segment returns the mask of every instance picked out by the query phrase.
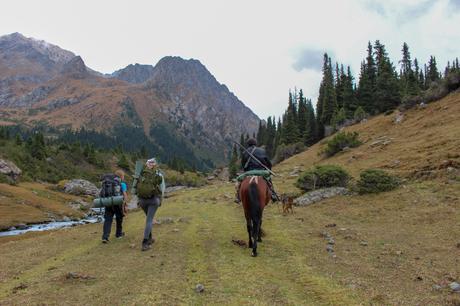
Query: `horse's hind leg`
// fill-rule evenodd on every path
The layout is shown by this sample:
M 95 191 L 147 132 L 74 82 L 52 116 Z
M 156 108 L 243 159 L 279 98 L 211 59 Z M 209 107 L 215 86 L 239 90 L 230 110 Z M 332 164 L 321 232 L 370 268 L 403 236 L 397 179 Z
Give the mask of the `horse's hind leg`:
M 249 238 L 248 241 L 248 248 L 252 248 L 253 244 L 252 239 L 252 230 L 251 221 L 247 220 L 247 229 Z
M 258 256 L 257 255 L 257 244 L 260 227 L 260 220 L 255 221 L 257 222 L 253 222 L 252 234 L 253 238 L 252 254 L 250 254 L 254 257 Z
M 258 242 L 262 242 L 262 220 L 260 220 L 259 223 L 258 236 L 257 240 Z

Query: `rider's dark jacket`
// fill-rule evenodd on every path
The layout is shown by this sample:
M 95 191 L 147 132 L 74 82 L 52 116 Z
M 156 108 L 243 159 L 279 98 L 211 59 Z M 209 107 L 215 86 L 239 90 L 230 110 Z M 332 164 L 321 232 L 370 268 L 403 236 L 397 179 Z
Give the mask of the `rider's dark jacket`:
M 255 146 L 251 146 L 246 149 L 268 168 L 271 170 L 272 166 L 271 162 L 267 156 L 267 155 L 264 149 Z M 256 170 L 261 169 L 266 169 L 261 165 L 253 158 L 246 152 L 243 152 L 242 163 L 242 167 L 244 171 Z

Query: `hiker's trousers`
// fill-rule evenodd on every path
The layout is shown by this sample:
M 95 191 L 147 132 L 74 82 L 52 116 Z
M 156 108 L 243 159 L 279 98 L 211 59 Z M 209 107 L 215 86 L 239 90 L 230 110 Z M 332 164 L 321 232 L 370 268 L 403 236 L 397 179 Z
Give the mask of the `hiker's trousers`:
M 144 240 L 147 240 L 152 237 L 153 219 L 156 212 L 161 203 L 160 197 L 152 197 L 154 198 L 146 199 L 139 199 L 139 204 L 140 206 L 143 210 L 146 216 L 146 223 L 144 233 Z

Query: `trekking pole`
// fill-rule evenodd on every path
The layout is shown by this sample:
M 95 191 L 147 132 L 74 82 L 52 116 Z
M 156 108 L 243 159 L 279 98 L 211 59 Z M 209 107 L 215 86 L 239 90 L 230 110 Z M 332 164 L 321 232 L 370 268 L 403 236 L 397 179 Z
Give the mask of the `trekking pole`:
M 274 176 L 278 176 L 276 174 L 265 165 L 250 152 L 242 145 L 239 143 L 235 141 L 232 142 L 236 144 L 241 148 L 252 158 L 256 161 L 263 167 L 268 171 Z

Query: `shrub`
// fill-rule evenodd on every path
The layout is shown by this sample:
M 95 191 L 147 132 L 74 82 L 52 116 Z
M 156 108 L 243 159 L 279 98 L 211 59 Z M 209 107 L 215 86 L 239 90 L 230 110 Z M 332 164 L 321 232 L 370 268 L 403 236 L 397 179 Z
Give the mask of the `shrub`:
M 303 143 L 299 142 L 297 143 L 285 145 L 286 144 L 280 144 L 277 148 L 274 159 L 274 164 L 276 164 L 296 154 L 300 153 L 305 150 L 305 147 Z
M 344 169 L 339 166 L 333 165 L 320 165 L 311 170 L 305 172 L 301 175 L 297 181 L 296 186 L 301 189 L 305 191 L 309 191 L 321 188 L 330 187 L 346 187 L 349 180 L 350 176 Z
M 382 170 L 374 169 L 369 169 L 362 172 L 361 171 L 360 178 L 357 183 L 358 192 L 361 194 L 376 193 L 388 191 L 395 189 L 399 184 L 399 180 L 395 177 L 388 174 Z
M 341 151 L 346 147 L 352 148 L 358 146 L 362 144 L 358 138 L 359 134 L 356 132 L 349 133 L 347 132 L 339 132 L 331 139 L 327 142 L 326 147 L 322 152 L 328 157 L 330 157 Z
M 360 105 L 355 111 L 354 114 L 353 118 L 357 121 L 359 122 L 368 117 L 368 115 Z

